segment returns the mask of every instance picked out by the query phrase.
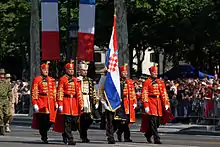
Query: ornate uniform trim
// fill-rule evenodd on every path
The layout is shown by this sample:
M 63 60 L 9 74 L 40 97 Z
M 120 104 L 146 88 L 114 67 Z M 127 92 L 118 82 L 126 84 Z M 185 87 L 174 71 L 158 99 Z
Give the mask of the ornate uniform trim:
M 37 101 L 38 97 L 38 93 L 39 95 L 38 88 L 38 84 L 34 83 L 32 91 L 32 99 L 36 99 Z

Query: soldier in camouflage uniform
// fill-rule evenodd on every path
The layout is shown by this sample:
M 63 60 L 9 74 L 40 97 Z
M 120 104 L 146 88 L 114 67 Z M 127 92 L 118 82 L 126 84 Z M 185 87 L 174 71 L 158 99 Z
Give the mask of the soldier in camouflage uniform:
M 13 119 L 15 111 L 15 104 L 17 104 L 18 100 L 18 94 L 17 89 L 14 85 L 16 84 L 11 83 L 11 75 L 9 74 L 5 74 L 5 79 L 11 84 L 12 92 L 12 99 L 9 99 L 10 109 L 10 119 L 9 119 L 7 123 L 6 121 L 5 128 L 5 132 L 11 132 L 10 125 Z
M 0 91 L 0 135 L 4 135 L 5 133 L 5 129 L 4 131 L 5 127 L 4 126 L 6 123 L 10 118 L 10 110 L 9 99 L 10 101 L 12 97 L 11 88 L 10 82 L 7 81 L 4 77 L 5 71 L 4 69 L 0 69 L 0 88 L 1 86 Z

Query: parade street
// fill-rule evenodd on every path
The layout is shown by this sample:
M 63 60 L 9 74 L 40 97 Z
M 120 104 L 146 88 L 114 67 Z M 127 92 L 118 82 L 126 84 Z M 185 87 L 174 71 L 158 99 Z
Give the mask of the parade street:
M 204 147 L 208 146 L 211 147 L 215 147 L 220 146 L 220 137 L 218 136 L 211 136 L 193 135 L 189 135 L 167 134 L 160 134 L 161 136 L 161 141 L 164 143 L 161 145 L 149 144 L 145 142 L 145 138 L 144 138 L 142 133 L 138 132 L 131 132 L 131 138 L 133 139 L 133 143 L 130 143 L 118 142 L 114 145 L 111 145 L 107 144 L 104 130 L 98 130 L 90 129 L 89 133 L 89 137 L 91 141 L 92 142 L 88 144 L 80 143 L 79 135 L 78 132 L 74 133 L 75 139 L 77 141 L 77 145 L 75 146 L 88 147 L 113 147 L 111 146 L 124 147 L 126 146 L 131 147 L 142 147 L 147 146 L 152 147 L 156 146 L 169 147 L 181 147 L 186 146 L 197 147 L 199 146 Z M 27 147 L 25 146 L 32 147 L 39 147 L 39 145 L 43 147 L 65 146 L 62 142 L 61 134 L 52 132 L 50 130 L 49 137 L 49 143 L 51 143 L 46 145 L 42 144 L 41 145 L 40 137 L 37 131 L 30 128 L 30 126 L 12 126 L 12 132 L 9 134 L 4 135 L 6 136 L 0 136 L 0 147 Z

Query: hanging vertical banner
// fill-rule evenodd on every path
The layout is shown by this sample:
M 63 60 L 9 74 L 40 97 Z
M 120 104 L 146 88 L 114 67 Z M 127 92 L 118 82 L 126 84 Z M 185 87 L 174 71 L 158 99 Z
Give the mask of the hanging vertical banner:
M 95 10 L 96 0 L 80 0 L 79 9 L 79 25 L 78 40 L 78 44 L 77 59 L 79 60 L 94 61 L 94 41 L 95 23 Z
M 60 51 L 59 28 L 58 9 L 58 0 L 42 0 L 41 5 L 42 31 L 42 60 L 60 60 Z

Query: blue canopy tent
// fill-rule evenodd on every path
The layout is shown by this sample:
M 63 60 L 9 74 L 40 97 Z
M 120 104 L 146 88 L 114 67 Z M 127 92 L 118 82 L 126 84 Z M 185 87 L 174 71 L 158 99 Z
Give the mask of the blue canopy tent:
M 172 80 L 182 77 L 192 78 L 198 75 L 197 73 L 199 72 L 191 65 L 178 65 L 180 66 L 176 66 L 172 68 L 172 69 L 161 75 L 159 76 L 162 77 L 166 77 L 171 80 Z
M 207 77 L 209 79 L 214 79 L 214 76 L 210 75 L 204 73 L 199 71 L 198 74 L 199 78 L 203 78 Z
M 177 66 L 172 68 L 172 69 L 161 75 L 159 76 L 162 77 L 166 77 L 171 80 L 175 80 L 175 79 L 183 77 L 188 78 L 199 78 L 197 77 L 202 78 L 206 77 L 209 78 L 214 78 L 214 76 L 206 74 L 197 70 L 191 65 L 181 65 Z

